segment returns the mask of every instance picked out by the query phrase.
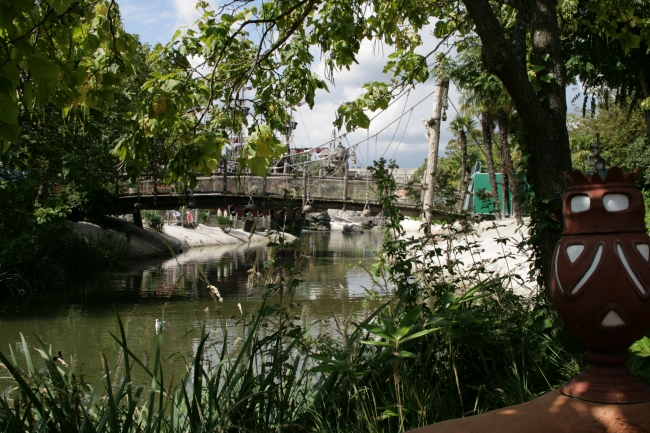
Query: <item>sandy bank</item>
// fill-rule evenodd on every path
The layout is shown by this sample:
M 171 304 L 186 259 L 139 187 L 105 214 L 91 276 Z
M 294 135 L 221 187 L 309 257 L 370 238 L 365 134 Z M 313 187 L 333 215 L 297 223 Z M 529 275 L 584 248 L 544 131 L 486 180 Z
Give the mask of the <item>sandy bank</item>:
M 485 276 L 492 273 L 503 276 L 511 276 L 512 287 L 517 294 L 525 295 L 532 293 L 537 286 L 535 282 L 530 280 L 529 274 L 531 262 L 531 252 L 524 243 L 529 237 L 527 224 L 529 219 L 525 219 L 524 226 L 519 226 L 513 217 L 499 221 L 483 221 L 473 225 L 474 233 L 467 235 L 456 235 L 441 226 L 433 226 L 431 231 L 435 236 L 436 244 L 430 244 L 427 248 L 440 248 L 445 252 L 449 246 L 447 239 L 451 239 L 451 246 L 454 251 L 452 260 L 459 260 L 459 270 L 461 274 L 471 272 L 470 268 L 481 261 L 485 267 Z M 402 225 L 406 232 L 404 238 L 408 240 L 416 239 L 424 235 L 420 230 L 422 224 L 420 221 L 404 220 Z

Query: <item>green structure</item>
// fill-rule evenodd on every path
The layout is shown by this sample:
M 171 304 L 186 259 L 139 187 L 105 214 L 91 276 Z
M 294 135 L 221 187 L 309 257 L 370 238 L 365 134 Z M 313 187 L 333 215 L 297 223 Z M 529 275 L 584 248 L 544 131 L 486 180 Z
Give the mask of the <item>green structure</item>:
M 463 209 L 471 212 L 474 214 L 490 214 L 494 213 L 494 204 L 492 190 L 489 179 L 488 173 L 481 173 L 481 163 L 477 162 L 473 167 Z M 501 173 L 496 173 L 496 177 L 499 202 L 503 208 L 503 194 L 502 177 Z M 505 215 L 512 215 L 512 197 L 508 189 L 506 191 L 506 198 Z

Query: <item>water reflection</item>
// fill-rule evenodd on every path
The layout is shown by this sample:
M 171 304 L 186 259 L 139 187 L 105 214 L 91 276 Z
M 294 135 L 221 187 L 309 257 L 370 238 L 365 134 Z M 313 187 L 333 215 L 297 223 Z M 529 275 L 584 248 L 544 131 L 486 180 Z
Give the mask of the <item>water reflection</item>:
M 38 347 L 35 334 L 47 345 L 51 345 L 54 353 L 61 349 L 67 360 L 73 357 L 81 371 L 96 379 L 101 369 L 100 353 L 104 353 L 118 371 L 120 347 L 109 332 L 118 335 L 115 311 L 119 313 L 125 327 L 129 345 L 132 351 L 145 359 L 151 358 L 156 344 L 155 320 L 164 318 L 163 355 L 171 364 L 182 370 L 199 342 L 201 326 L 213 334 L 212 343 L 217 343 L 226 325 L 230 342 L 244 336 L 241 327 L 242 315 L 259 309 L 261 291 L 247 286 L 250 269 L 263 270 L 263 264 L 268 258 L 268 248 L 207 247 L 193 250 L 176 258 L 139 263 L 126 271 L 72 284 L 67 290 L 54 293 L 46 292 L 31 297 L 0 304 L 0 350 L 7 355 L 9 344 L 19 348 L 18 358 L 24 357 L 19 333 L 23 333 L 29 347 Z M 362 267 L 354 267 L 360 262 L 366 267 L 372 263 L 380 236 L 373 231 L 352 236 L 335 233 L 305 233 L 299 244 L 280 253 L 287 259 L 295 255 L 296 249 L 302 249 L 307 255 L 300 269 L 302 282 L 295 290 L 295 313 L 305 325 L 316 323 L 315 333 L 330 333 L 326 318 L 333 316 L 348 316 L 361 309 L 372 281 Z M 215 303 L 205 283 L 206 277 L 210 284 L 218 287 L 224 299 L 222 303 Z

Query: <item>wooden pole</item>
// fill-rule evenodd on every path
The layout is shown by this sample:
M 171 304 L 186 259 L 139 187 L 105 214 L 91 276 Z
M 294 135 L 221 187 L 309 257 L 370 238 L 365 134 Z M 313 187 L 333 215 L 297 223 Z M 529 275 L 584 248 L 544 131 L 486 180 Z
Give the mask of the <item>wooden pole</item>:
M 433 206 L 434 198 L 435 175 L 437 170 L 441 120 L 441 115 L 443 106 L 443 102 L 447 95 L 449 84 L 449 80 L 440 80 L 435 83 L 433 98 L 433 105 L 432 116 L 422 120 L 427 130 L 426 136 L 429 143 L 428 161 L 427 168 L 423 181 L 423 207 L 427 221 L 431 221 L 431 210 Z

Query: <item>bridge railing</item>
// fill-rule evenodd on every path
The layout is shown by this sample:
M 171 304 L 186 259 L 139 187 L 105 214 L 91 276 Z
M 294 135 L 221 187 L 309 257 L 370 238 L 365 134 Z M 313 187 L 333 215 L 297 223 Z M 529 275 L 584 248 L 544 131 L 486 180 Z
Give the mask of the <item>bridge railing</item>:
M 200 193 L 204 194 L 208 193 L 257 196 L 264 195 L 281 196 L 291 199 L 300 198 L 304 195 L 308 195 L 310 199 L 335 199 L 343 201 L 346 184 L 345 179 L 340 177 L 309 177 L 305 185 L 305 179 L 299 175 L 281 175 L 275 174 L 264 178 L 253 176 L 229 176 L 224 180 L 223 176 L 202 177 L 197 179 L 197 185 L 187 191 L 193 194 Z M 375 202 L 379 199 L 377 187 L 372 181 L 361 179 L 347 179 L 346 201 L 362 202 L 366 200 L 370 202 Z M 421 189 L 417 187 L 410 189 L 406 183 L 398 183 L 395 193 L 398 203 L 416 205 L 420 200 Z M 135 188 L 121 188 L 121 195 L 151 195 L 155 192 L 152 180 L 142 179 Z M 184 185 L 165 185 L 158 182 L 157 193 L 162 194 L 180 195 L 184 193 Z

